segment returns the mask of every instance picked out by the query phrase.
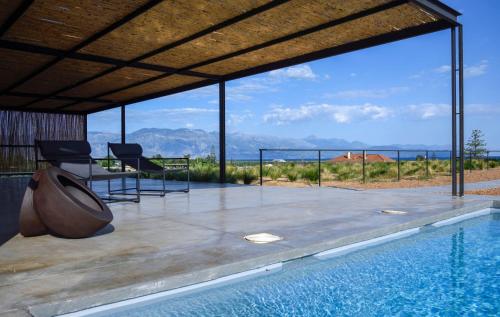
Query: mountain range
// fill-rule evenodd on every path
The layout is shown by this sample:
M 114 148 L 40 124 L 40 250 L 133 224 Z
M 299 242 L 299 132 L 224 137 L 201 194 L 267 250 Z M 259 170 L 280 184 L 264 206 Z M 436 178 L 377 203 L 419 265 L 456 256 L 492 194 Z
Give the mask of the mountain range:
M 259 158 L 259 148 L 275 149 L 280 148 L 303 149 L 333 148 L 338 149 L 366 149 L 370 150 L 381 149 L 416 149 L 443 150 L 450 147 L 435 145 L 405 145 L 395 144 L 391 145 L 375 146 L 356 141 L 349 141 L 337 138 L 320 138 L 313 135 L 302 139 L 248 134 L 237 132 L 227 132 L 226 137 L 226 155 L 228 160 L 255 159 Z M 131 143 L 138 143 L 142 145 L 146 157 L 158 154 L 165 156 L 179 156 L 188 154 L 192 157 L 203 157 L 213 153 L 217 154 L 219 138 L 218 132 L 184 128 L 176 129 L 144 128 L 126 135 L 126 142 Z M 92 154 L 96 157 L 103 157 L 107 155 L 107 142 L 120 142 L 120 134 L 105 132 L 88 132 L 88 139 L 92 147 Z M 274 158 L 291 157 L 282 153 L 274 153 Z M 294 155 L 302 157 L 307 154 Z M 410 155 L 414 157 L 414 152 Z M 313 156 L 317 154 L 309 154 Z

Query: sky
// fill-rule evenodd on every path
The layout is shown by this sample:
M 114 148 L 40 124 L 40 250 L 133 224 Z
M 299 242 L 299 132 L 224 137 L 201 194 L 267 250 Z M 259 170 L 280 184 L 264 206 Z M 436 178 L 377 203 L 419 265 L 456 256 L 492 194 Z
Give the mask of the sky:
M 312 135 L 323 138 L 340 138 L 350 141 L 359 141 L 372 145 L 406 144 L 447 145 L 451 144 L 450 31 L 446 30 L 413 38 L 241 79 L 227 82 L 226 120 L 226 131 L 284 137 L 304 138 Z M 459 20 L 464 26 L 465 91 L 465 131 L 467 137 L 473 129 L 481 129 L 490 149 L 500 149 L 500 40 L 498 34 L 499 26 L 497 20 L 500 9 L 500 0 L 450 0 L 443 2 L 463 13 Z M 127 107 L 127 117 L 133 116 L 135 120 L 127 120 L 127 134 L 142 128 L 185 128 L 218 131 L 218 86 L 210 86 L 199 89 L 135 104 Z M 120 132 L 119 109 L 114 109 L 89 116 L 89 131 Z

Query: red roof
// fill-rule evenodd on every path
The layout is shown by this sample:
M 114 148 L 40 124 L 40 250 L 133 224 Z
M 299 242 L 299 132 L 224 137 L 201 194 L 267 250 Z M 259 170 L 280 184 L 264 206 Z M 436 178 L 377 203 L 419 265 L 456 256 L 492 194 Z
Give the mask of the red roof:
M 346 154 L 333 158 L 331 161 L 335 163 L 344 162 L 362 162 L 363 160 L 363 154 L 347 153 Z M 366 154 L 366 162 L 395 162 L 394 160 L 382 154 Z

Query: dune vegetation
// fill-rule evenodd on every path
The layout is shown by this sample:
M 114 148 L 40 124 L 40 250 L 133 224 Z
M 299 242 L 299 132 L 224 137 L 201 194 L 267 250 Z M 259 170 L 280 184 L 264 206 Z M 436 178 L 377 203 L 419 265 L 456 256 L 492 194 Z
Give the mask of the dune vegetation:
M 366 163 L 365 168 L 365 175 L 363 179 L 363 165 L 359 163 L 333 163 L 325 160 L 321 165 L 321 180 L 325 182 L 330 181 L 349 181 L 384 182 L 398 180 L 398 167 L 396 162 L 384 163 L 386 162 Z M 298 161 L 296 162 L 267 162 L 263 164 L 262 171 L 264 182 L 268 181 L 318 183 L 319 177 L 318 162 Z M 449 160 L 406 160 L 400 162 L 400 179 L 421 180 L 429 179 L 438 176 L 445 176 L 450 175 L 451 169 Z M 240 161 L 238 162 L 228 162 L 226 169 L 226 179 L 228 183 L 255 184 L 259 182 L 259 163 L 254 161 Z M 217 182 L 219 178 L 219 165 L 214 159 L 199 158 L 190 160 L 190 181 L 205 182 Z M 487 162 L 482 159 L 465 160 L 464 169 L 480 170 L 491 168 L 500 167 L 500 160 L 491 160 Z M 168 175 L 169 179 L 180 180 L 186 180 L 186 173 L 173 173 Z M 159 177 L 154 175 L 150 177 Z

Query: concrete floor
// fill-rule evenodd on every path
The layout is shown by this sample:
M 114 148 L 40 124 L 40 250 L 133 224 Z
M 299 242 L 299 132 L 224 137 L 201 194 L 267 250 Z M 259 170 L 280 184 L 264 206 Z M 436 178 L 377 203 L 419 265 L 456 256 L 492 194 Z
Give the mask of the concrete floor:
M 17 234 L 0 246 L 0 315 L 30 316 L 50 316 L 200 282 L 270 264 L 300 257 L 343 245 L 426 224 L 460 214 L 492 206 L 492 201 L 477 197 L 458 198 L 432 193 L 401 191 L 355 191 L 327 188 L 290 188 L 249 186 L 207 187 L 202 186 L 188 193 L 173 193 L 164 197 L 143 197 L 141 204 L 123 203 L 111 205 L 115 218 L 112 225 L 95 237 L 76 240 L 57 238 L 49 235 L 27 239 Z M 250 244 L 243 239 L 244 234 L 267 232 L 282 236 L 285 240 L 265 245 Z M 408 215 L 386 215 L 378 213 L 381 209 L 393 209 L 409 211 Z

